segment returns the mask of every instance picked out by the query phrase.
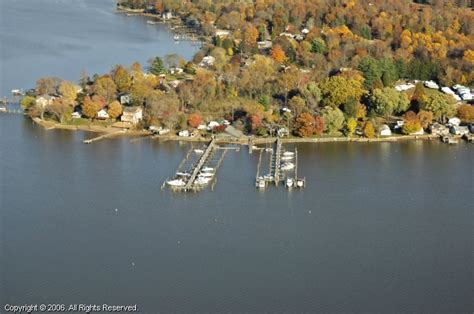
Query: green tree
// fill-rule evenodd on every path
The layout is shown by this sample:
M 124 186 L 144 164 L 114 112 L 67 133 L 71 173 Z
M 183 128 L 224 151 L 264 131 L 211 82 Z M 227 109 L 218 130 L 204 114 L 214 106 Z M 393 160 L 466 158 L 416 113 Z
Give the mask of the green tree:
M 360 60 L 358 65 L 358 69 L 362 72 L 365 79 L 364 83 L 364 87 L 368 89 L 373 89 L 377 81 L 381 79 L 382 74 L 382 70 L 378 61 L 374 57 L 368 56 Z
M 320 38 L 316 38 L 311 42 L 311 46 L 310 51 L 313 53 L 321 54 L 325 54 L 327 52 L 327 48 L 326 44 L 324 40 Z
M 36 99 L 34 97 L 30 96 L 26 96 L 22 98 L 20 103 L 23 110 L 28 110 L 36 104 Z
M 445 122 L 447 118 L 453 117 L 456 113 L 456 109 L 455 102 L 454 98 L 450 95 L 438 93 L 430 95 L 429 97 L 424 97 L 421 102 L 421 109 L 432 112 L 434 119 Z
M 156 75 L 160 75 L 166 73 L 166 69 L 164 65 L 163 60 L 159 57 L 155 57 L 151 62 L 151 64 L 149 70 L 150 73 Z
M 327 106 L 323 108 L 322 112 L 321 112 L 324 120 L 325 126 L 325 131 L 329 134 L 333 134 L 342 129 L 344 125 L 345 118 L 343 113 L 340 109 L 328 106 Z
M 372 93 L 369 98 L 370 103 L 373 109 L 377 114 L 382 115 L 387 117 L 395 113 L 401 113 L 405 111 L 409 108 L 410 103 L 408 98 L 405 93 L 400 93 L 394 89 L 389 87 L 386 87 L 382 89 L 375 89 Z
M 361 36 L 366 39 L 371 40 L 372 40 L 372 32 L 370 27 L 366 24 L 362 26 L 361 31 Z

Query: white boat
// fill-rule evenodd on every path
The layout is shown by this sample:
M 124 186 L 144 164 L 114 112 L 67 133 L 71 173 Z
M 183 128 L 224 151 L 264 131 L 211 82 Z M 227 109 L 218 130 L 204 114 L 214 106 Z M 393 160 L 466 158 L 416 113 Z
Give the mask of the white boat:
M 213 172 L 214 170 L 214 168 L 208 167 L 204 167 L 200 170 L 203 172 Z
M 198 177 L 195 181 L 194 183 L 198 185 L 204 185 L 209 184 L 209 183 L 211 180 L 211 178 L 203 177 Z
M 210 178 L 214 177 L 214 173 L 208 172 L 205 172 L 201 173 L 197 176 L 199 177 Z
M 204 152 L 204 150 L 200 149 L 194 149 L 194 152 L 197 154 L 203 154 Z
M 185 185 L 186 183 L 181 179 L 177 179 L 173 180 L 167 181 L 167 184 L 171 186 L 178 187 L 186 186 Z
M 271 148 L 267 148 L 266 147 L 265 152 L 273 152 L 273 149 Z
M 266 180 L 271 180 L 269 181 L 274 180 L 274 177 L 271 175 L 265 175 L 264 178 Z
M 0 107 L 0 112 L 7 112 L 7 109 L 4 107 Z
M 284 152 L 283 155 L 284 157 L 288 157 L 293 156 L 296 154 L 293 152 L 286 151 L 288 152 Z
M 293 187 L 294 185 L 294 179 L 292 178 L 287 178 L 286 182 L 286 186 L 289 187 Z
M 304 181 L 302 180 L 297 180 L 297 186 L 300 187 L 304 187 Z
M 266 187 L 266 183 L 264 179 L 261 177 L 260 176 L 257 180 L 256 186 L 261 189 L 264 189 Z
M 285 163 L 281 165 L 281 170 L 285 171 L 286 170 L 290 170 L 294 169 L 295 165 L 293 163 L 289 162 Z
M 178 176 L 183 177 L 188 177 L 192 175 L 186 172 L 179 172 L 175 174 Z
M 281 159 L 284 161 L 288 161 L 294 159 L 294 156 L 283 156 Z

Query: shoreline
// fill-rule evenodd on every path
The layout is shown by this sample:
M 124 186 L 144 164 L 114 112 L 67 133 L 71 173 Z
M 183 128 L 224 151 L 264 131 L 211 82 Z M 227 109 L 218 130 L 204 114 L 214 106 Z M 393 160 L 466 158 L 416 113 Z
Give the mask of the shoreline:
M 71 125 L 56 123 L 52 121 L 43 120 L 39 118 L 32 118 L 33 122 L 40 126 L 45 130 L 54 130 L 52 129 L 75 131 L 83 131 L 101 134 L 110 135 L 116 132 L 116 135 L 109 137 L 149 137 L 154 140 L 167 141 L 174 141 L 202 143 L 209 142 L 212 138 L 200 137 L 180 137 L 176 135 L 155 135 L 149 131 L 145 130 L 128 130 L 122 133 L 118 132 L 125 130 L 120 128 L 98 126 L 96 125 Z M 311 143 L 371 143 L 394 142 L 426 140 L 441 140 L 439 135 L 425 134 L 423 135 L 403 135 L 375 138 L 349 137 L 329 137 L 307 138 L 281 138 L 282 143 L 286 144 Z M 225 143 L 245 146 L 266 144 L 275 142 L 278 138 L 274 137 L 262 138 L 248 137 L 247 136 L 239 139 L 235 139 L 223 137 L 218 137 L 220 143 Z M 461 139 L 461 136 L 453 136 L 454 138 Z

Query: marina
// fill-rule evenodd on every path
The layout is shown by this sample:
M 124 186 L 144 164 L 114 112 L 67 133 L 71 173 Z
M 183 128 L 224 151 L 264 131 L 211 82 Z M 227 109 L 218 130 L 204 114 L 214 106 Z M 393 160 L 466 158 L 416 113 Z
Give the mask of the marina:
M 306 178 L 298 178 L 298 152 L 296 147 L 293 151 L 285 150 L 281 140 L 277 139 L 273 146 L 274 147 L 261 148 L 259 154 L 259 160 L 257 165 L 257 169 L 255 183 L 256 188 L 263 190 L 271 184 L 278 186 L 282 184 L 289 189 L 296 188 L 302 188 L 306 187 Z M 263 159 L 262 156 L 264 153 L 269 155 L 268 162 L 268 173 L 263 175 L 261 173 Z M 251 147 L 252 151 L 256 149 Z

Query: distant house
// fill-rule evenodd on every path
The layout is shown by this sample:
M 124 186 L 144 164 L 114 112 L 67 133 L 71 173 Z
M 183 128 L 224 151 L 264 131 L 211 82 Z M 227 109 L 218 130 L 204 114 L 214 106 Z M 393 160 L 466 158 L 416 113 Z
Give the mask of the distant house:
M 213 66 L 215 62 L 215 58 L 212 56 L 205 56 L 199 64 L 199 66 L 204 67 L 209 67 Z
M 216 121 L 213 121 L 209 122 L 209 123 L 207 127 L 207 130 L 212 131 L 214 128 L 219 126 L 220 124 Z
M 215 37 L 219 37 L 221 38 L 226 37 L 230 35 L 230 31 L 229 30 L 217 29 L 216 28 L 214 35 L 215 33 Z
M 82 114 L 79 112 L 74 112 L 71 114 L 71 118 L 74 119 L 78 119 L 82 118 Z
M 433 135 L 445 136 L 446 135 L 449 133 L 449 129 L 445 126 L 441 124 L 437 123 L 433 123 L 429 128 L 430 133 Z
M 165 12 L 162 14 L 162 18 L 165 20 L 168 20 L 173 18 L 173 16 L 172 12 L 171 12 L 167 11 L 169 12 Z
M 258 47 L 258 49 L 269 49 L 271 48 L 273 44 L 272 41 L 268 40 L 266 41 L 260 41 L 257 43 Z
M 122 94 L 121 96 L 120 94 L 119 100 L 122 105 L 130 105 L 132 101 L 132 98 L 130 94 Z
M 143 118 L 143 109 L 140 107 L 125 107 L 122 114 L 121 119 L 122 122 L 132 124 L 134 125 L 139 123 Z
M 424 82 L 424 86 L 431 89 L 439 89 L 439 85 L 435 82 L 431 80 L 430 81 L 426 81 Z
M 458 126 L 454 125 L 450 127 L 450 133 L 456 135 L 462 135 L 469 134 L 469 130 L 467 126 Z
M 415 85 L 411 83 L 408 83 L 404 84 L 400 84 L 395 86 L 395 89 L 400 92 L 405 91 L 410 89 L 415 88 Z
M 160 135 L 164 135 L 169 133 L 170 131 L 169 129 L 161 127 L 154 126 L 150 126 L 149 129 L 152 133 Z
M 176 74 L 180 74 L 184 72 L 184 70 L 182 68 L 178 67 L 174 67 L 170 68 L 170 74 L 174 75 Z
M 310 30 L 306 28 L 302 29 L 301 33 L 305 34 L 305 35 L 309 34 Z
M 389 126 L 385 124 L 384 124 L 380 127 L 379 131 L 379 135 L 382 136 L 391 136 L 392 134 L 392 132 Z
M 106 120 L 104 119 L 109 119 L 109 115 L 106 110 L 102 109 L 96 114 L 96 118 L 99 119 Z
M 42 95 L 36 98 L 36 105 L 40 106 L 43 108 L 49 105 L 51 105 L 56 98 L 56 97 L 49 95 Z

